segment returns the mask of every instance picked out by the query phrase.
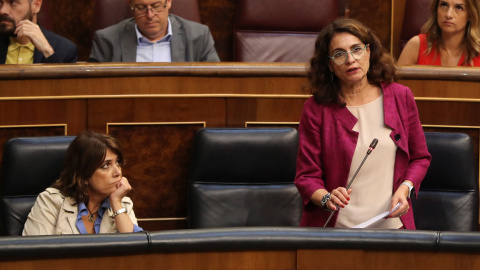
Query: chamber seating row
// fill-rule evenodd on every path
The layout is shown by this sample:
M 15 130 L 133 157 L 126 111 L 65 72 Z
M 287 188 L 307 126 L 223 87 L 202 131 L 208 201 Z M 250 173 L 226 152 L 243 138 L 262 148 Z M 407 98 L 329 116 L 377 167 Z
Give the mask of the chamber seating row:
M 325 0 L 321 2 L 314 0 L 303 0 L 300 6 L 296 0 L 285 0 L 280 2 L 275 0 L 239 0 L 237 4 L 233 34 L 234 38 L 234 61 L 245 62 L 308 62 L 313 52 L 314 44 L 319 31 L 327 24 L 340 16 L 339 0 Z M 93 23 L 89 34 L 92 38 L 95 31 L 115 24 L 125 19 L 132 17 L 130 2 L 123 0 L 102 0 L 95 3 Z M 199 4 L 197 0 L 176 0 L 171 3 L 170 13 L 195 22 L 201 22 Z M 44 1 L 39 17 L 39 24 L 50 30 L 54 31 L 52 2 Z M 87 46 L 87 44 L 76 44 L 80 46 Z
M 300 221 L 302 200 L 293 182 L 295 174 L 296 154 L 298 146 L 298 137 L 297 130 L 293 128 L 205 128 L 197 131 L 192 165 L 189 182 L 188 217 L 191 229 L 222 227 L 239 227 L 274 226 L 297 227 Z M 472 142 L 468 135 L 459 133 L 442 133 L 426 132 L 427 147 L 432 155 L 432 162 L 414 204 L 414 212 L 417 229 L 432 231 L 434 238 L 438 240 L 437 231 L 476 231 L 478 226 L 478 179 L 475 172 L 474 157 Z M 13 236 L 20 235 L 29 212 L 35 201 L 37 195 L 57 179 L 60 173 L 63 156 L 73 136 L 56 137 L 16 138 L 6 142 L 3 153 L 0 205 L 2 232 L 3 236 Z
M 100 1 L 96 1 L 94 11 L 93 9 L 94 17 L 90 35 L 93 35 L 96 30 L 102 29 L 117 23 L 125 19 L 132 17 L 131 7 L 129 1 L 107 0 L 102 0 Z M 198 2 L 197 0 L 177 0 L 172 2 L 170 12 L 192 21 L 200 22 L 200 12 Z M 55 2 L 49 1 L 43 1 L 41 11 L 38 15 L 38 23 L 49 30 L 54 31 L 54 26 L 53 19 L 55 15 L 52 7 Z

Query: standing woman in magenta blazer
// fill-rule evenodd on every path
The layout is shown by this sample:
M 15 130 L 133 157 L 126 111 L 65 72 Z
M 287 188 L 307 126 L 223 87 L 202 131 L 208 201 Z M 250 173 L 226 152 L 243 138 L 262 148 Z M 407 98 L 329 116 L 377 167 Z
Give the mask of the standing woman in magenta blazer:
M 337 19 L 322 30 L 316 41 L 314 54 L 310 62 L 310 68 L 307 75 L 313 95 L 304 105 L 299 128 L 299 147 L 295 183 L 303 199 L 303 212 L 300 226 L 323 226 L 331 212 L 335 210 L 333 219 L 328 223 L 328 227 L 350 228 L 386 211 L 392 210 L 397 204 L 402 203 L 388 218 L 374 224 L 374 228 L 415 229 L 410 197 L 416 194 L 429 166 L 431 157 L 429 153 L 413 96 L 409 88 L 394 82 L 396 72 L 393 59 L 382 47 L 380 42 L 369 29 L 356 20 L 348 19 Z M 379 141 L 375 151 L 371 153 L 349 189 L 345 188 L 361 162 L 374 138 Z

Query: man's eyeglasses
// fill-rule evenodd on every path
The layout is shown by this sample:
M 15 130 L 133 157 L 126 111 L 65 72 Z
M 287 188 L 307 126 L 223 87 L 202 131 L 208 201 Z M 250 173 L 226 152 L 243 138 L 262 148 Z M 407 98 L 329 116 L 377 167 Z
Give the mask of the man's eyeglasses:
M 148 11 L 151 10 L 154 15 L 158 14 L 164 11 L 167 5 L 167 0 L 165 0 L 164 3 L 160 2 L 156 2 L 150 5 L 139 4 L 134 6 L 131 6 L 131 9 L 134 14 L 134 16 L 143 16 L 147 15 Z
M 363 47 L 360 47 L 360 46 L 353 48 L 353 50 L 349 52 L 347 52 L 341 51 L 336 53 L 332 56 L 328 56 L 329 58 L 334 60 L 334 61 L 337 65 L 341 65 L 345 63 L 346 62 L 348 58 L 348 54 L 350 53 L 354 59 L 358 60 L 362 59 L 365 54 L 365 51 L 369 44 L 367 44 Z

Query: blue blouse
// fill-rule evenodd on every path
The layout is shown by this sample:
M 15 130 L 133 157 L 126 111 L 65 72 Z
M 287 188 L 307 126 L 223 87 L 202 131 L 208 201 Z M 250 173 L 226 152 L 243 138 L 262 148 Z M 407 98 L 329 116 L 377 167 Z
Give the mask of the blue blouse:
M 89 214 L 85 204 L 82 202 L 78 205 L 78 209 L 77 220 L 76 225 L 81 234 L 87 234 L 87 233 L 86 229 L 82 220 L 82 216 L 88 216 Z M 110 208 L 109 198 L 107 197 L 103 202 L 98 210 L 98 216 L 95 221 L 94 225 L 95 233 L 98 234 L 100 229 L 100 225 L 101 223 L 106 210 Z M 143 229 L 137 225 L 133 223 L 134 227 L 133 232 L 139 232 L 143 231 Z

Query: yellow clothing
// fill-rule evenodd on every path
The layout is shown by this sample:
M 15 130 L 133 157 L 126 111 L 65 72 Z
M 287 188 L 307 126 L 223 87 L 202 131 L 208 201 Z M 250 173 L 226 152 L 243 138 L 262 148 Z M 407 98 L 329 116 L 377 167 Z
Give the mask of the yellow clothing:
M 33 64 L 33 60 L 35 47 L 30 41 L 28 44 L 21 44 L 17 42 L 14 38 L 10 37 L 10 43 L 8 47 L 6 60 L 5 64 Z

